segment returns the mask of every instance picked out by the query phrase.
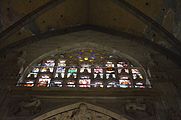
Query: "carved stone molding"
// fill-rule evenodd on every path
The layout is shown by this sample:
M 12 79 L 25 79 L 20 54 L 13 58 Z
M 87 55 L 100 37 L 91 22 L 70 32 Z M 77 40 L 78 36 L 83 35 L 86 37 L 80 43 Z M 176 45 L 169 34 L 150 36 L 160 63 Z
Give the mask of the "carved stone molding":
M 70 105 L 60 108 L 57 109 L 44 114 L 38 117 L 33 119 L 34 120 L 129 120 L 125 118 L 125 117 L 108 110 L 91 104 L 80 102 L 82 103 L 78 103 Z

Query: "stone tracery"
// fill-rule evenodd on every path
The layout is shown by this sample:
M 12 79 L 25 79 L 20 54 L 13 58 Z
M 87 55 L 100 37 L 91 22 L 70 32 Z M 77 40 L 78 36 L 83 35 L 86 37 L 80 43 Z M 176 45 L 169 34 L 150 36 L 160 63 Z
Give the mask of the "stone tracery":
M 18 82 L 17 86 L 34 87 L 66 87 L 71 88 L 75 87 L 86 88 L 96 87 L 101 88 L 105 87 L 106 88 L 150 88 L 151 86 L 147 79 L 146 74 L 141 66 L 137 65 L 128 59 L 108 52 L 104 50 L 100 50 L 89 48 L 80 49 L 70 50 L 63 53 L 58 53 L 52 56 L 52 55 L 48 56 L 43 59 L 39 60 L 34 66 L 32 66 L 22 79 Z

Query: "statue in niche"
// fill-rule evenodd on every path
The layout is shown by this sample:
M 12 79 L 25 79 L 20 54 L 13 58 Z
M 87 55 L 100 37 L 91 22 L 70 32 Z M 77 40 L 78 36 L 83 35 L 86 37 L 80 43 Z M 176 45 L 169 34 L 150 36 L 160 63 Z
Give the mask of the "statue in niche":
M 99 113 L 95 111 L 90 110 L 86 104 L 82 103 L 81 103 L 77 109 L 68 111 L 63 113 L 61 113 L 57 115 L 47 119 L 45 120 L 112 120 L 112 118 L 111 117 L 104 115 L 106 114 Z
M 13 114 L 16 115 L 32 115 L 40 112 L 41 110 L 41 101 L 35 97 L 32 97 L 27 100 L 21 102 L 17 105 L 13 107 Z

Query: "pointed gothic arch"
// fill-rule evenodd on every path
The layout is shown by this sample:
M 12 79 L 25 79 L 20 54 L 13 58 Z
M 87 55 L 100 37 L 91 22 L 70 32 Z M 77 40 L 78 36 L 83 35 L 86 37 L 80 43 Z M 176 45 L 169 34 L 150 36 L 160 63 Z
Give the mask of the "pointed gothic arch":
M 69 105 L 59 108 L 56 109 L 49 112 L 43 114 L 33 119 L 34 120 L 76 120 L 74 119 L 79 120 L 85 119 L 83 120 L 89 120 L 91 117 L 91 120 L 128 120 L 128 119 L 125 115 L 121 115 L 113 112 L 104 108 L 87 103 L 83 102 L 78 102 L 80 103 L 77 103 Z M 82 110 L 85 113 L 81 113 Z
M 84 42 L 82 43 L 76 44 L 72 46 L 65 46 L 49 52 L 44 54 L 35 60 L 26 68 L 18 82 L 16 86 L 31 87 L 52 87 L 67 88 L 69 87 L 92 88 L 98 87 L 101 88 L 151 88 L 151 84 L 149 80 L 146 72 L 142 65 L 136 60 L 130 56 L 114 49 L 88 42 Z M 45 65 L 51 61 L 52 66 Z M 85 72 L 85 69 L 88 70 L 88 73 Z M 110 68 L 112 70 L 106 70 Z M 77 83 L 77 79 L 79 80 Z M 107 80 L 105 81 L 102 80 Z

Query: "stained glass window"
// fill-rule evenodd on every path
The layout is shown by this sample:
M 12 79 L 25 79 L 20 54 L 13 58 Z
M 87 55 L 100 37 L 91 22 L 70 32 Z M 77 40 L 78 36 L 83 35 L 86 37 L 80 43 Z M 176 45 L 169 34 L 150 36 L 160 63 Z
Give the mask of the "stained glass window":
M 101 67 L 97 66 L 94 68 L 94 79 L 103 79 L 103 69 Z
M 76 49 L 60 53 L 56 53 L 52 55 L 47 56 L 43 59 L 36 61 L 38 62 L 33 63 L 31 67 L 27 68 L 23 75 L 18 82 L 16 86 L 33 87 L 46 87 L 73 88 L 77 87 L 84 88 L 151 88 L 150 82 L 148 82 L 148 79 L 143 67 L 140 65 L 122 56 L 111 54 L 106 51 L 101 51 L 94 49 Z
M 51 79 L 51 75 L 49 74 L 41 74 L 38 80 L 37 87 L 49 87 L 49 86 Z

